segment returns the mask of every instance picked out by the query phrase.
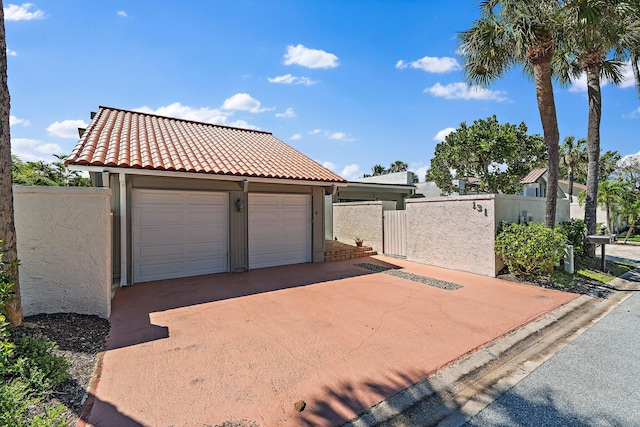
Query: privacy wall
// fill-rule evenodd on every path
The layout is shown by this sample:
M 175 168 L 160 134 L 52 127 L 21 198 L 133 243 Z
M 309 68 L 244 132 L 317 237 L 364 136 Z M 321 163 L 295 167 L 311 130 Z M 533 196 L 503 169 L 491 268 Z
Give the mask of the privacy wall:
M 25 316 L 43 313 L 56 313 L 61 312 L 98 315 L 103 318 L 109 318 L 111 306 L 111 243 L 110 190 L 105 188 L 51 187 L 29 187 L 15 186 L 13 190 L 18 252 L 20 263 L 20 279 L 23 309 Z

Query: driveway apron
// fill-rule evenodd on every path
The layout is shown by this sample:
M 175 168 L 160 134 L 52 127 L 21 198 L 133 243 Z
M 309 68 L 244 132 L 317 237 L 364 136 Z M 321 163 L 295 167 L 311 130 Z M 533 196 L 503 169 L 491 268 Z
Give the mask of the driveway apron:
M 574 299 L 576 295 L 378 256 L 331 263 L 303 264 L 148 283 L 118 289 L 112 304 L 111 328 L 99 378 L 91 394 L 93 405 L 84 419 L 92 426 L 215 426 L 338 425 L 405 388 L 429 376 L 471 352 Z M 390 270 L 379 272 L 372 270 L 373 264 Z

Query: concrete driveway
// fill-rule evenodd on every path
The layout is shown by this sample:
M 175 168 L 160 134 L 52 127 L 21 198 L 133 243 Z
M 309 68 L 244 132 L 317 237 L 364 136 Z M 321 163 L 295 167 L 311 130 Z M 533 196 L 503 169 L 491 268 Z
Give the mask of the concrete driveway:
M 338 425 L 403 389 L 427 377 L 478 348 L 574 299 L 575 295 L 378 256 L 347 261 L 278 267 L 233 274 L 222 274 L 141 284 L 117 290 L 113 303 L 110 330 L 99 379 L 90 396 L 94 406 L 82 418 L 95 426 L 217 426 Z M 386 272 L 376 272 L 358 265 L 364 263 L 394 268 Z M 301 413 L 293 406 L 302 400 L 307 404 Z

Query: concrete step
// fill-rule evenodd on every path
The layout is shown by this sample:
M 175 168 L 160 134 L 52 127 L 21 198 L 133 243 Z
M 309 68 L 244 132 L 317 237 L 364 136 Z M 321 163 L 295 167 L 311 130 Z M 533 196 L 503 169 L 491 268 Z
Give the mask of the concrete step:
M 377 255 L 377 251 L 374 251 L 372 247 L 368 246 L 360 246 L 360 247 L 336 241 L 326 241 L 325 262 L 340 261 L 375 255 Z

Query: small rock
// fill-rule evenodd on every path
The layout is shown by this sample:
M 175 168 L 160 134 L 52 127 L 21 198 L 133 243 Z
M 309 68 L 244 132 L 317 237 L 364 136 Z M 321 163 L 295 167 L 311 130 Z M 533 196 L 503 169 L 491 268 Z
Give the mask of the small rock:
M 294 409 L 295 407 L 296 411 L 301 412 L 305 409 L 306 406 L 306 402 L 302 400 L 300 400 L 294 404 Z

